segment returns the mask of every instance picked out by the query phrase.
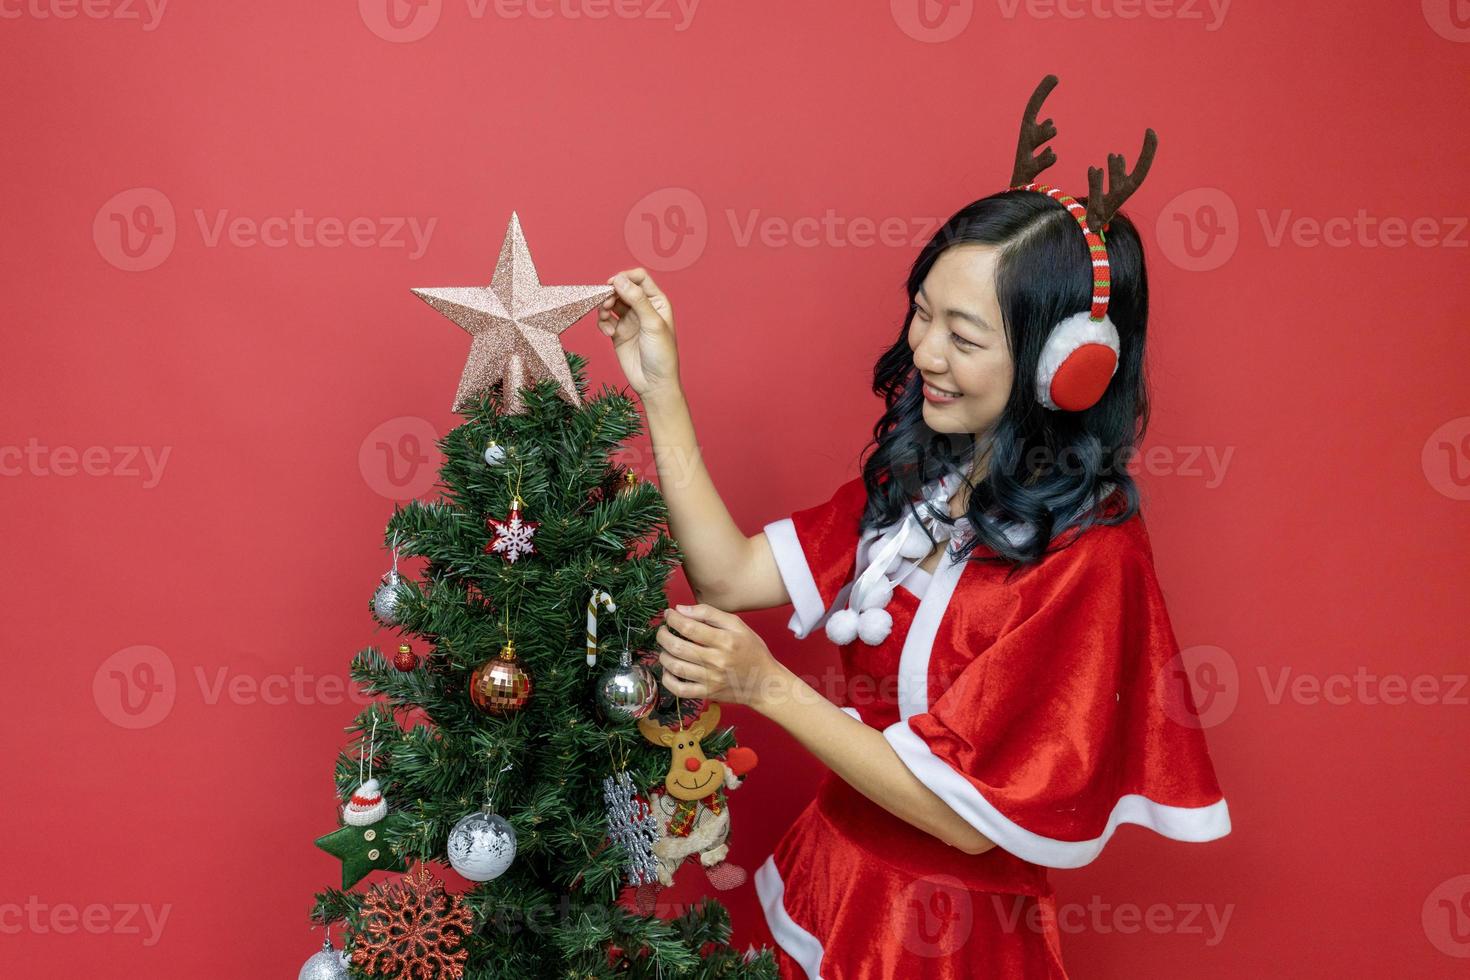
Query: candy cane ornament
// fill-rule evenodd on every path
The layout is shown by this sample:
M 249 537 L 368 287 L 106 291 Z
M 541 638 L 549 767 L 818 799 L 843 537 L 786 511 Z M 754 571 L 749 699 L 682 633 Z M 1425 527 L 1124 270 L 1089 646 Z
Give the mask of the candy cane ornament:
M 610 594 L 603 590 L 598 589 L 593 591 L 587 607 L 586 646 L 586 661 L 588 666 L 595 666 L 597 661 L 598 646 L 597 635 L 597 608 L 599 604 L 604 605 L 608 612 L 616 611 L 616 606 Z

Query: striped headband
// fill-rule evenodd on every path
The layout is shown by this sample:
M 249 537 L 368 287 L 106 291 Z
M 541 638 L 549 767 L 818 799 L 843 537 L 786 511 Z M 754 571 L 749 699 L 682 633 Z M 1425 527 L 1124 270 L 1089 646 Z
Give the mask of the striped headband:
M 1055 75 L 1048 75 L 1041 81 L 1028 102 L 1022 121 L 1014 169 L 1009 190 L 1038 191 L 1063 204 L 1077 222 L 1087 240 L 1093 271 L 1093 293 L 1090 320 L 1099 321 L 1106 317 L 1111 283 L 1110 268 L 1103 234 L 1124 203 L 1140 186 L 1152 165 L 1157 147 L 1157 136 L 1151 128 L 1147 129 L 1137 162 L 1130 173 L 1122 154 L 1108 154 L 1107 188 L 1104 192 L 1104 174 L 1101 168 L 1089 167 L 1088 177 L 1089 189 L 1086 207 L 1056 188 L 1035 182 L 1036 176 L 1056 162 L 1055 151 L 1043 145 L 1056 136 L 1056 127 L 1050 118 L 1038 123 L 1037 117 L 1046 98 L 1059 82 Z
M 1062 204 L 1077 222 L 1086 239 L 1093 268 L 1093 290 L 1090 319 L 1094 321 L 1101 321 L 1106 316 L 1110 294 L 1110 267 L 1104 237 L 1089 227 L 1087 209 L 1074 198 L 1058 189 L 1044 184 L 1030 183 L 1012 187 L 1008 190 L 1035 191 L 1043 193 Z

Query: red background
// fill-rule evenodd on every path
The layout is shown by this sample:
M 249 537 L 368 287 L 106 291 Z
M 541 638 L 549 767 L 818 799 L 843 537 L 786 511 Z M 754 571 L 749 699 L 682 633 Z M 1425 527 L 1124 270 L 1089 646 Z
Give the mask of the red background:
M 4 375 L 1 395 L 7 661 L 0 948 L 6 976 L 289 977 L 320 940 L 306 920 L 312 896 L 338 869 L 311 841 L 332 826 L 331 762 L 356 705 L 332 691 L 276 689 L 271 677 L 335 678 L 375 633 L 364 604 L 387 559 L 378 544 L 398 478 L 428 471 L 413 449 L 456 422 L 448 408 L 468 339 L 409 293 L 409 287 L 487 283 L 511 210 L 518 210 L 545 283 L 599 283 L 620 267 L 656 266 L 677 307 L 684 375 L 709 469 L 744 530 L 826 498 L 850 474 L 878 408 L 866 387 L 874 357 L 898 335 L 904 279 L 925 223 L 1005 184 L 1024 97 L 1044 72 L 1059 72 L 1055 183 L 1078 190 L 1109 149 L 1134 155 L 1145 125 L 1161 133 L 1159 163 L 1130 210 L 1151 246 L 1153 425 L 1142 479 L 1155 551 L 1181 645 L 1207 667 L 1209 739 L 1236 830 L 1216 844 L 1184 845 L 1129 827 L 1086 869 L 1053 873 L 1065 909 L 1064 949 L 1074 977 L 1462 976 L 1469 932 L 1464 595 L 1470 465 L 1465 214 L 1469 213 L 1464 3 L 1232 4 L 1221 21 L 1203 3 L 933 4 L 934 27 L 919 27 L 913 1 L 815 4 L 706 0 L 682 30 L 679 8 L 649 1 L 602 19 L 594 0 L 568 0 L 545 18 L 475 13 L 463 0 L 417 7 L 420 40 L 386 26 L 383 1 L 170 5 L 150 30 L 145 7 L 78 12 L 58 0 L 5 0 L 3 24 Z M 735 798 L 734 860 L 753 870 L 810 794 L 817 766 L 777 728 L 733 711 L 764 765 Z M 300 210 L 310 218 L 437 220 L 426 249 L 302 240 L 278 247 L 206 234 L 221 211 L 257 223 Z M 779 609 L 748 616 L 779 655 L 815 672 L 828 665 L 823 643 L 796 644 Z M 1340 222 L 1314 243 L 1311 228 L 1359 214 L 1421 223 L 1419 240 L 1389 244 Z M 590 318 L 563 336 L 592 361 L 593 385 L 622 378 Z M 741 943 L 767 940 L 750 885 L 726 894 Z M 142 270 L 130 270 L 117 225 L 156 208 Z M 798 244 L 738 234 L 755 214 L 782 227 L 835 216 Z M 129 715 L 112 671 L 137 681 L 156 680 L 155 718 Z M 123 908 L 169 909 L 156 943 L 129 929 Z M 854 219 L 900 223 L 887 243 L 864 241 Z M 647 239 L 651 221 L 686 250 L 664 258 Z M 126 447 L 169 454 L 156 480 Z M 688 867 L 672 900 L 710 890 Z M 1420 704 L 1395 686 L 1422 677 Z M 93 904 L 93 930 L 66 925 Z

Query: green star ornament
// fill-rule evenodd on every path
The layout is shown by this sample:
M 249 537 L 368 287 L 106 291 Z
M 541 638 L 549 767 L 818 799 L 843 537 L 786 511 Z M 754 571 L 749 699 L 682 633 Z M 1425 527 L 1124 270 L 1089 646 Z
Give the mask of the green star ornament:
M 398 811 L 369 826 L 346 825 L 335 831 L 319 838 L 315 842 L 318 847 L 342 861 L 342 886 L 344 890 L 350 889 L 370 872 L 376 870 L 407 870 L 405 859 L 393 851 L 386 843 L 386 829 L 401 830 L 412 819 L 406 814 Z

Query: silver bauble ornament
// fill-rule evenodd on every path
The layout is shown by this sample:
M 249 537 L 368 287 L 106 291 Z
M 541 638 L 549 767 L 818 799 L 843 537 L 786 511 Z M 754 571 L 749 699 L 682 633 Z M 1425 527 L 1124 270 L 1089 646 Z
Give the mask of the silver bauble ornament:
M 631 653 L 625 649 L 620 656 L 619 664 L 606 670 L 598 680 L 597 688 L 598 704 L 605 716 L 610 719 L 626 721 L 643 718 L 651 712 L 656 704 L 658 693 L 657 683 L 652 671 L 644 665 L 631 663 Z
M 449 833 L 446 849 L 449 861 L 456 872 L 470 881 L 483 882 L 496 878 L 509 868 L 516 854 L 516 834 L 513 826 L 504 818 L 486 808 L 469 814 L 456 823 Z
M 334 949 L 329 936 L 324 941 L 323 949 L 309 958 L 302 967 L 297 980 L 347 980 L 349 977 L 347 953 Z
M 386 624 L 393 625 L 397 623 L 397 613 L 399 601 L 397 589 L 401 580 L 396 568 L 387 573 L 374 595 L 373 604 L 374 611 L 378 618 Z
M 496 465 L 504 459 L 506 454 L 504 448 L 493 440 L 491 440 L 484 451 L 484 460 L 489 465 Z

